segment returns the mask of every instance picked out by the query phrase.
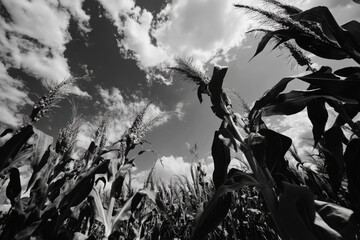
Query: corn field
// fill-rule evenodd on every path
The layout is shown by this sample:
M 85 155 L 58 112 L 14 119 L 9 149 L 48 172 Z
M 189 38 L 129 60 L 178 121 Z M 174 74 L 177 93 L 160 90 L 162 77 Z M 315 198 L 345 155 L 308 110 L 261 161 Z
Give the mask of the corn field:
M 133 189 L 129 176 L 138 156 L 146 153 L 159 159 L 155 149 L 137 148 L 146 144 L 145 137 L 150 128 L 166 116 L 159 115 L 147 121 L 143 120 L 149 104 L 138 112 L 131 125 L 117 141 L 109 143 L 107 137 L 108 116 L 103 117 L 85 153 L 75 159 L 73 154 L 77 131 L 81 120 L 75 116 L 65 128 L 61 129 L 56 139 L 37 129 L 36 125 L 61 99 L 61 89 L 73 80 L 66 80 L 50 90 L 39 99 L 29 116 L 29 121 L 17 129 L 7 129 L 0 135 L 9 139 L 0 147 L 0 175 L 1 193 L 10 207 L 2 211 L 0 217 L 0 240 L 11 239 L 72 239 L 76 240 L 95 239 L 196 239 L 274 239 L 292 240 L 359 239 L 360 207 L 360 123 L 353 120 L 360 110 L 360 66 L 350 66 L 335 70 L 325 66 L 315 68 L 307 54 L 311 53 L 322 58 L 337 60 L 352 59 L 360 65 L 360 22 L 354 21 L 339 25 L 327 7 L 315 7 L 305 11 L 274 0 L 262 0 L 274 8 L 276 12 L 251 6 L 236 4 L 234 10 L 243 10 L 244 14 L 256 15 L 270 23 L 268 29 L 256 29 L 249 31 L 263 34 L 253 57 L 258 57 L 270 42 L 274 42 L 274 47 L 288 53 L 300 66 L 304 66 L 308 72 L 294 77 L 285 77 L 258 99 L 252 107 L 245 107 L 246 113 L 242 115 L 234 111 L 228 92 L 222 88 L 228 67 L 214 66 L 211 77 L 195 67 L 190 60 L 180 58 L 169 69 L 174 76 L 195 85 L 200 103 L 208 95 L 214 116 L 222 120 L 219 129 L 215 129 L 211 150 L 215 170 L 210 181 L 200 162 L 192 164 L 190 178 L 178 176 L 176 181 L 169 183 L 154 180 L 152 168 L 141 190 Z M 312 125 L 313 147 L 317 155 L 314 160 L 324 167 L 320 173 L 306 166 L 294 147 L 292 139 L 267 127 L 263 118 L 276 115 L 291 115 L 306 110 Z M 248 167 L 243 169 L 228 168 L 234 153 L 241 153 Z M 27 183 L 21 182 L 19 167 L 28 163 L 33 171 Z M 300 81 L 309 84 L 308 89 L 284 91 L 291 81 Z M 335 122 L 327 129 L 329 109 L 337 113 Z M 289 165 L 288 155 L 298 162 L 296 169 Z M 22 185 L 26 186 L 26 195 L 22 195 Z M 350 132 L 350 137 L 345 136 L 344 131 Z

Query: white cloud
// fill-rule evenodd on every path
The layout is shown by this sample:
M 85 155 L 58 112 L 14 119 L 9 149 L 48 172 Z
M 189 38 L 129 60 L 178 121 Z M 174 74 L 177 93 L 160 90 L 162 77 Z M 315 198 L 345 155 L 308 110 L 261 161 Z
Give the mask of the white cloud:
M 100 1 L 108 12 L 108 16 L 112 19 L 124 37 L 119 43 L 125 56 L 136 59 L 140 68 L 146 72 L 148 80 L 155 80 L 162 81 L 168 84 L 169 80 L 158 71 L 166 71 L 166 66 L 172 64 L 174 57 L 193 57 L 196 64 L 203 64 L 215 59 L 219 60 L 229 60 L 229 50 L 235 47 L 239 47 L 245 38 L 245 32 L 248 28 L 250 22 L 243 13 L 236 10 L 233 5 L 237 1 L 195 0 L 175 0 L 168 4 L 155 16 L 145 9 L 135 6 L 134 1 L 130 0 L 119 1 L 105 0 Z
M 125 99 L 121 92 L 118 88 L 104 89 L 98 86 L 98 91 L 102 99 L 101 104 L 102 108 L 99 113 L 100 114 L 90 121 L 84 122 L 80 129 L 80 133 L 77 139 L 79 148 L 86 149 L 89 145 L 97 128 L 105 115 L 108 114 L 109 119 L 107 133 L 108 142 L 112 143 L 118 140 L 122 135 L 131 125 L 136 116 L 149 102 L 145 99 L 141 100 L 137 98 L 130 100 Z M 157 116 L 166 113 L 160 107 L 154 104 L 150 104 L 143 118 L 143 122 L 149 122 Z M 169 117 L 164 117 L 154 124 L 150 129 L 151 129 L 165 123 L 169 120 Z
M 70 18 L 69 11 L 76 15 L 75 18 L 85 21 L 88 19 L 83 11 L 81 11 L 81 1 L 75 1 L 71 3 L 68 1 L 61 1 L 62 9 L 58 2 L 40 0 L 32 1 L 10 0 L 4 0 L 2 3 L 9 13 L 12 21 L 6 21 L 0 17 L 0 57 L 6 68 L 12 67 L 22 69 L 31 75 L 41 80 L 44 85 L 48 82 L 55 83 L 59 83 L 65 78 L 71 76 L 67 62 L 63 54 L 65 50 L 65 44 L 71 39 L 67 30 Z M 88 94 L 78 89 L 72 93 L 82 96 L 88 96 Z
M 32 104 L 32 102 L 28 96 L 27 92 L 24 88 L 24 84 L 20 81 L 12 78 L 8 76 L 4 65 L 0 62 L 0 82 L 1 80 L 0 89 L 0 122 L 6 125 L 15 127 L 21 125 L 23 116 L 19 112 L 24 105 L 28 104 Z
M 183 177 L 185 177 L 191 181 L 192 181 L 191 172 L 191 168 L 193 164 L 197 165 L 197 162 L 187 162 L 183 157 L 170 155 L 171 156 L 163 156 L 156 162 L 153 174 L 153 179 L 155 183 L 161 181 L 167 184 L 176 182 L 180 177 L 183 181 Z M 199 160 L 201 164 L 202 170 L 206 173 L 205 177 L 207 181 L 211 180 L 214 169 L 214 164 L 211 156 Z M 132 175 L 133 179 L 133 187 L 138 188 L 138 189 L 142 188 L 149 174 L 150 170 L 146 170 L 140 171 Z M 242 166 L 239 160 L 233 158 L 230 163 L 228 169 L 234 168 L 241 169 Z

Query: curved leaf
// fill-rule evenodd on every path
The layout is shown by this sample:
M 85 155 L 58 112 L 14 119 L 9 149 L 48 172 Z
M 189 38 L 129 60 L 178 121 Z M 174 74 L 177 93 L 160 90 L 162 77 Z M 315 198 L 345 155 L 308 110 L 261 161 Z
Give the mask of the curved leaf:
M 350 197 L 350 201 L 357 215 L 357 218 L 360 219 L 360 177 L 359 173 L 360 169 L 360 139 L 352 139 L 348 144 L 346 150 L 344 154 L 344 159 L 346 167 L 346 172 L 348 180 L 348 188 Z
M 312 133 L 313 131 L 314 147 L 315 147 L 322 136 L 325 130 L 325 128 L 328 118 L 328 113 L 325 106 L 325 102 L 324 99 L 319 98 L 321 99 L 315 99 L 311 101 L 307 104 L 307 111 L 308 117 L 311 122 L 313 126 Z
M 314 235 L 312 231 L 313 224 L 315 219 L 315 211 L 314 196 L 308 188 L 302 186 L 298 186 L 283 182 L 283 190 L 279 197 L 278 212 L 279 210 L 279 221 L 282 227 L 290 238 L 296 240 L 300 240 L 305 239 L 314 240 L 318 239 Z
M 228 110 L 224 108 L 224 102 L 225 98 L 222 86 L 223 85 L 223 81 L 226 74 L 228 68 L 227 67 L 215 66 L 213 72 L 213 74 L 209 83 L 209 88 L 211 101 L 213 105 L 212 107 L 211 107 L 216 116 L 217 116 L 221 119 L 222 119 L 229 114 Z
M 232 197 L 231 192 L 238 190 L 244 186 L 248 185 L 253 186 L 258 184 L 257 180 L 256 180 L 252 174 L 248 174 L 241 171 L 237 169 L 230 169 L 226 182 L 217 189 L 213 197 L 207 204 L 204 210 L 196 222 L 191 239 L 195 240 L 199 239 L 199 240 L 203 239 L 225 218 L 230 207 Z
M 11 204 L 14 208 L 14 206 L 20 199 L 21 190 L 20 175 L 19 170 L 16 168 L 12 168 L 10 171 L 10 180 L 8 185 L 6 189 L 6 194 L 7 198 L 9 198 L 11 202 Z
M 33 134 L 34 133 L 32 125 L 28 125 L 20 130 L 20 131 L 11 137 L 4 145 L 0 147 L 0 172 L 10 164 L 24 145 Z
M 224 145 L 223 141 L 219 140 L 220 135 L 220 131 L 216 131 L 214 135 L 214 137 L 211 150 L 214 163 L 213 181 L 215 186 L 215 188 L 217 188 L 222 184 L 224 183 L 226 179 L 228 166 L 231 160 L 230 152 L 230 148 Z
M 334 74 L 340 76 L 344 77 L 348 77 L 352 75 L 360 72 L 360 67 L 346 67 L 335 71 Z
M 333 230 L 331 231 L 336 231 L 337 234 L 341 236 L 339 239 L 345 239 L 349 240 L 353 239 L 353 240 L 357 239 L 356 235 L 357 235 L 359 229 L 358 228 L 356 220 L 352 210 L 343 207 L 335 204 L 322 201 L 315 200 L 315 207 L 317 212 L 321 217 L 326 224 Z M 333 235 L 337 236 L 336 234 Z
M 345 171 L 344 167 L 343 152 L 343 144 L 342 146 L 343 133 L 340 127 L 334 126 L 326 131 L 323 136 L 323 138 L 320 142 L 323 153 L 325 157 L 325 163 L 327 172 L 329 176 L 330 184 L 335 194 L 340 187 L 343 176 Z

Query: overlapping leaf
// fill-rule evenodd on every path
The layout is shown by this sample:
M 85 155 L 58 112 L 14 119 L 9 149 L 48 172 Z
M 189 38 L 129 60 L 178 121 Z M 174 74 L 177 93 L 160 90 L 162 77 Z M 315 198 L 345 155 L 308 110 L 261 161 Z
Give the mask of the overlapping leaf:
M 359 175 L 360 167 L 360 139 L 352 139 L 348 144 L 346 150 L 344 154 L 344 159 L 346 167 L 346 172 L 348 180 L 348 188 L 350 196 L 350 200 L 352 204 L 357 215 L 357 218 L 360 219 L 360 173 Z
M 216 131 L 214 135 L 214 137 L 211 152 L 212 150 L 212 155 L 214 163 L 213 181 L 215 186 L 215 188 L 217 188 L 226 181 L 227 172 L 228 166 L 231 160 L 230 152 L 230 148 L 224 145 L 223 141 L 219 140 L 220 132 Z
M 312 132 L 313 134 L 314 143 L 314 147 L 315 147 L 322 136 L 325 130 L 325 128 L 328 118 L 328 113 L 325 106 L 325 100 L 322 98 L 318 98 L 320 99 L 315 99 L 311 101 L 307 104 L 307 111 L 308 117 L 311 122 L 313 126 Z
M 321 143 L 322 149 L 323 155 L 324 153 L 325 159 L 326 169 L 329 176 L 330 184 L 334 192 L 336 193 L 340 187 L 341 183 L 345 170 L 343 155 L 343 144 L 342 146 L 343 132 L 339 126 L 334 126 L 326 131 L 323 136 Z
M 204 210 L 200 216 L 196 221 L 196 223 L 191 239 L 195 240 L 196 239 L 200 240 L 205 238 L 226 216 L 230 206 L 231 202 L 231 192 L 238 190 L 245 186 L 253 186 L 258 184 L 257 180 L 256 180 L 252 174 L 248 174 L 241 171 L 237 169 L 231 169 L 228 174 L 226 182 L 219 187 L 212 198 L 207 204 Z
M 229 105 L 230 105 L 230 103 L 224 101 L 228 101 L 222 87 L 224 79 L 225 76 L 227 71 L 227 67 L 225 67 L 215 66 L 214 68 L 212 77 L 209 84 L 209 88 L 211 101 L 213 105 L 212 107 L 211 107 L 216 116 L 217 116 L 222 119 L 226 116 L 229 115 L 229 111 L 225 107 Z
M 20 130 L 20 131 L 10 138 L 4 145 L 0 147 L 0 172 L 11 163 L 21 149 L 28 140 L 33 134 L 34 133 L 32 125 L 28 125 Z

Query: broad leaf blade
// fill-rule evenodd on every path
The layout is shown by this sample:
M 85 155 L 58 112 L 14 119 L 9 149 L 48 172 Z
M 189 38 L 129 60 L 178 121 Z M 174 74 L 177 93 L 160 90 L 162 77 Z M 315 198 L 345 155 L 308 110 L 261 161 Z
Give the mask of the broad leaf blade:
M 328 119 L 328 113 L 325 106 L 325 102 L 324 100 L 320 98 L 321 99 L 315 99 L 308 103 L 307 106 L 307 112 L 309 119 L 311 122 L 313 126 L 312 133 L 313 131 L 314 147 L 315 147 L 322 136 L 325 130 L 326 123 Z

